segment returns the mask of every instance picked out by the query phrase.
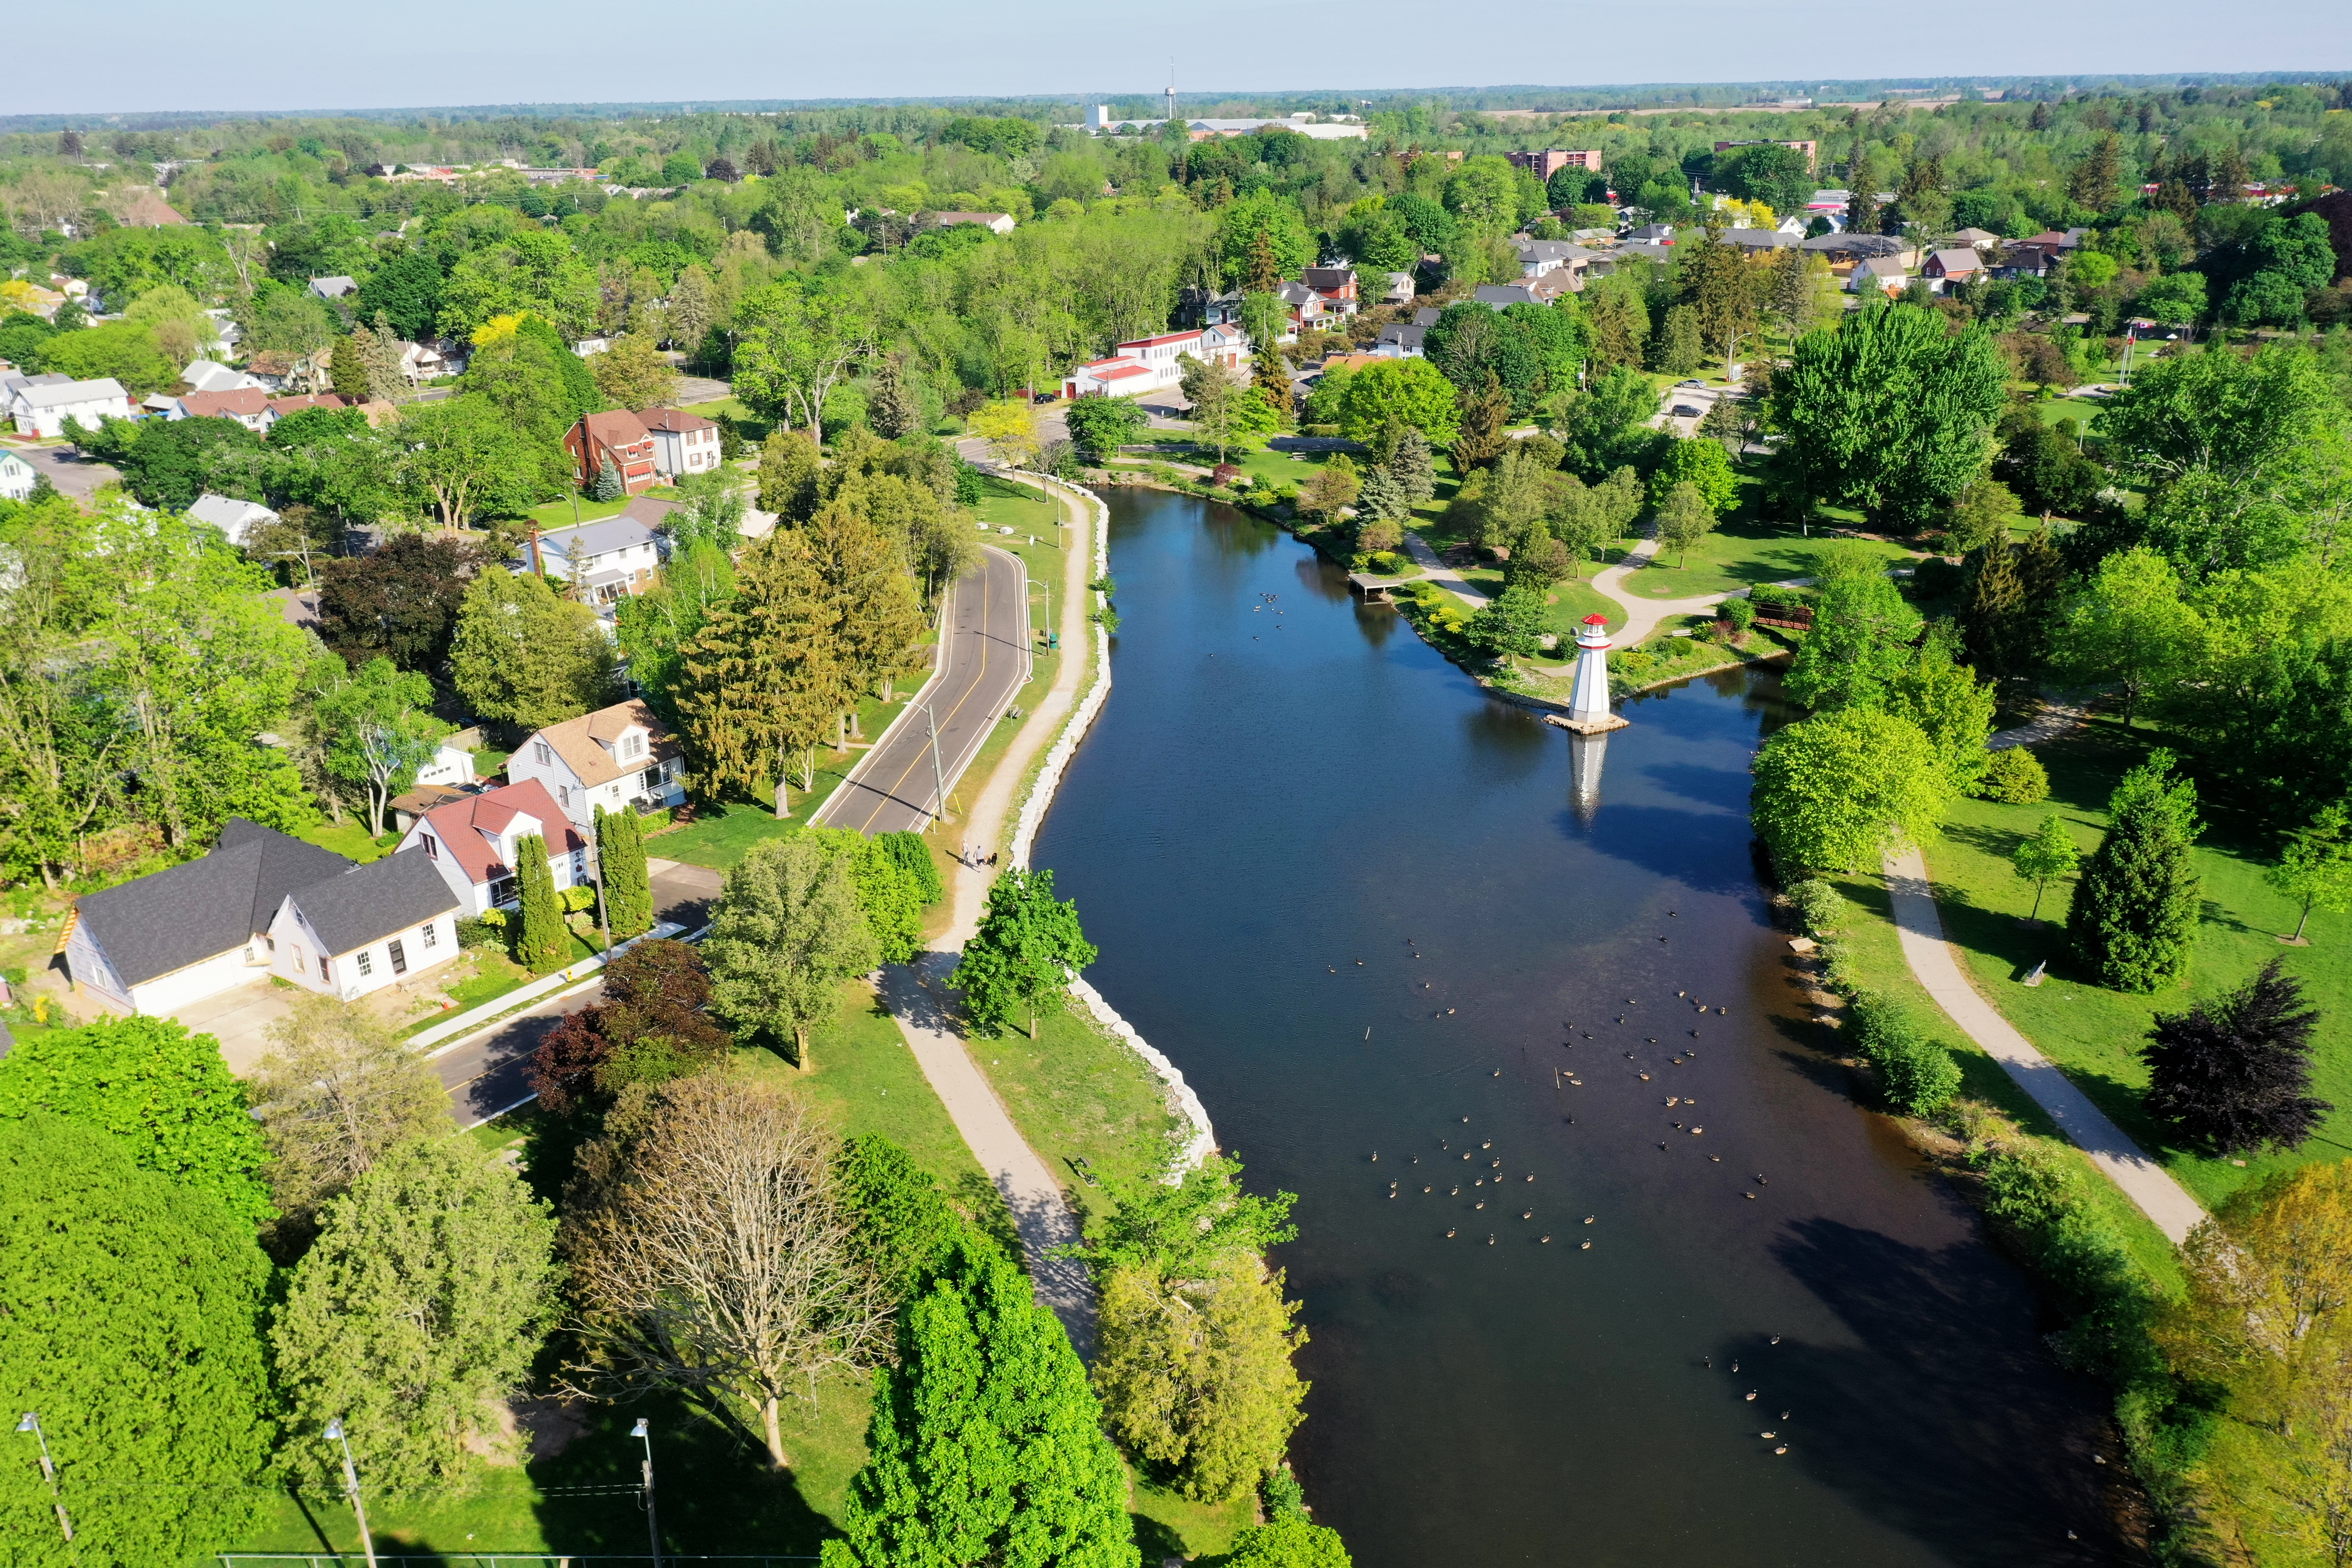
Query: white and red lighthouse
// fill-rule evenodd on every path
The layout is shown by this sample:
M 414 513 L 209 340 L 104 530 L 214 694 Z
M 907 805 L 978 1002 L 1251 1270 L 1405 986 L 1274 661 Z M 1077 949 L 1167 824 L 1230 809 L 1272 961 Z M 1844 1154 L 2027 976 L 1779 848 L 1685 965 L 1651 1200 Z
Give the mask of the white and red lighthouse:
M 1597 614 L 1585 617 L 1576 642 L 1580 652 L 1569 716 L 1576 727 L 1613 728 L 1623 722 L 1612 715 L 1606 655 L 1610 646 L 1605 617 Z

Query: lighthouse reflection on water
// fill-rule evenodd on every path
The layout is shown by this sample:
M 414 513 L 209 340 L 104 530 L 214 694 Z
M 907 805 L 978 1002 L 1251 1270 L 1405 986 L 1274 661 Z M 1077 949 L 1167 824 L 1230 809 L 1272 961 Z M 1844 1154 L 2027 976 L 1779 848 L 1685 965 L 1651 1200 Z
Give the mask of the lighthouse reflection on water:
M 1612 712 L 1605 656 L 1610 646 L 1605 618 L 1598 614 L 1585 617 L 1577 639 L 1580 655 L 1569 713 L 1565 719 L 1553 718 L 1552 722 L 1571 731 L 1570 757 L 1572 805 L 1580 822 L 1589 827 L 1598 811 L 1608 731 L 1629 723 Z

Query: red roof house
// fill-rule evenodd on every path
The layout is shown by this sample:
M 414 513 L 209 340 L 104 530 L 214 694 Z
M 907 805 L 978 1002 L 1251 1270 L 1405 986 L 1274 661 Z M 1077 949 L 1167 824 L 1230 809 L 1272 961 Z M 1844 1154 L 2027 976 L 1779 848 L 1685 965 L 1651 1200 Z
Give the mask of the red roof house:
M 514 904 L 519 899 L 515 872 L 517 847 L 521 838 L 539 835 L 545 842 L 556 889 L 590 883 L 587 838 L 570 821 L 543 784 L 533 780 L 446 802 L 414 820 L 397 849 L 421 849 L 460 900 L 465 916 L 478 916 L 489 909 Z
M 635 414 L 617 410 L 586 415 L 566 433 L 563 443 L 573 459 L 582 488 L 593 487 L 607 458 L 619 472 L 625 493 L 634 495 L 652 487 L 659 479 L 655 439 Z

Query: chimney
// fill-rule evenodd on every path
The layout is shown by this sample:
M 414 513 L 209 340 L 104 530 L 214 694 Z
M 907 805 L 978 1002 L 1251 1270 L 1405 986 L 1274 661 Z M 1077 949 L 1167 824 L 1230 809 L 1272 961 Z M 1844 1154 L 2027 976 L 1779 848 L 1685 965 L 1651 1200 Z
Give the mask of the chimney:
M 543 574 L 541 564 L 540 543 L 541 529 L 535 524 L 530 529 L 530 560 L 532 572 L 534 575 Z

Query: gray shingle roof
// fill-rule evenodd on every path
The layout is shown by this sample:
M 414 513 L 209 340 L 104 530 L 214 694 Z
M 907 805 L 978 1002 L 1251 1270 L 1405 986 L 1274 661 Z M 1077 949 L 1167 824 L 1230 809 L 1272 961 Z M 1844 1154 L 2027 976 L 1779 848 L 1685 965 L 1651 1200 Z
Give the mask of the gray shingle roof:
M 128 396 L 120 383 L 112 378 L 101 378 L 94 380 L 40 385 L 28 385 L 16 394 L 29 407 L 47 407 L 103 399 L 108 397 L 123 398 Z
M 228 820 L 214 849 L 204 858 L 80 899 L 79 923 L 92 935 L 125 985 L 140 984 L 240 946 L 266 927 L 287 893 L 347 871 L 353 863 L 340 855 L 242 819 Z
M 459 901 L 421 849 L 400 852 L 294 891 L 292 899 L 331 955 L 343 954 L 459 908 Z
M 652 542 L 655 536 L 644 521 L 625 512 L 613 518 L 573 527 L 542 532 L 541 539 L 541 550 L 552 550 L 570 558 L 576 552 L 583 561 L 618 551 Z M 527 546 L 523 556 L 528 559 Z

